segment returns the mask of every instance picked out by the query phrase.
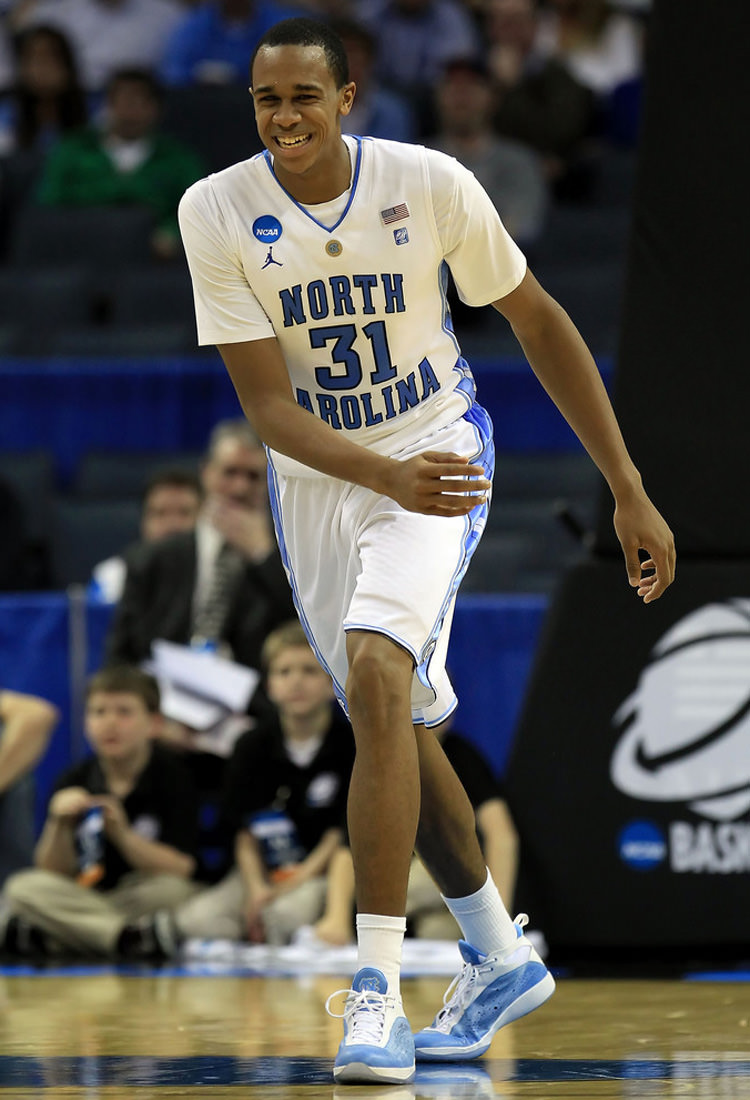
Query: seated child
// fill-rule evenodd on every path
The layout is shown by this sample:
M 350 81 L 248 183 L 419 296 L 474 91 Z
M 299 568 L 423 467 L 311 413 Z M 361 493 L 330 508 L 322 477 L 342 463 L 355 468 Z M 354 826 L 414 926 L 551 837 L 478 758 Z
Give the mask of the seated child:
M 50 800 L 46 821 L 34 855 L 35 867 L 15 873 L 5 884 L 8 918 L 0 935 L 0 944 L 11 953 L 23 947 L 105 957 L 147 957 L 160 954 L 150 926 L 146 936 L 137 925 L 139 918 L 176 906 L 199 888 L 191 880 L 196 864 L 197 799 L 186 764 L 170 749 L 154 741 L 160 722 L 158 685 L 153 678 L 135 667 L 114 667 L 96 673 L 88 682 L 84 728 L 94 754 L 61 775 Z
M 239 738 L 228 765 L 222 803 L 223 826 L 235 840 L 235 867 L 222 881 L 181 906 L 174 914 L 179 937 L 218 938 L 279 944 L 288 943 L 298 928 L 316 920 L 324 911 L 328 865 L 343 836 L 348 786 L 355 753 L 351 728 L 335 703 L 330 678 L 319 664 L 299 623 L 291 622 L 271 631 L 262 649 L 262 664 L 268 696 L 275 711 Z

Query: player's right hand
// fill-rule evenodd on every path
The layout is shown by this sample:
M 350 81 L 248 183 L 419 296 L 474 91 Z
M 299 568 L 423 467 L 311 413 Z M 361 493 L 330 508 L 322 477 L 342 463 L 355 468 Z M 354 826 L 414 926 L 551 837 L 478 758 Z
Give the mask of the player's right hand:
M 385 493 L 407 510 L 429 515 L 452 516 L 464 516 L 486 500 L 491 483 L 484 475 L 483 466 L 471 464 L 468 458 L 449 452 L 426 452 L 403 461 L 392 461 Z

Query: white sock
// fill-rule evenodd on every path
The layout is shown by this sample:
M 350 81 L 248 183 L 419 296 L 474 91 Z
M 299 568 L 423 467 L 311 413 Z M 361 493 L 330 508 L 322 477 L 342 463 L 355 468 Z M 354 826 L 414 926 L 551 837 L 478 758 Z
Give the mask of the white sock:
M 486 882 L 478 891 L 466 897 L 460 898 L 442 897 L 461 929 L 465 940 L 483 954 L 492 954 L 512 946 L 517 938 L 516 927 L 506 909 L 488 869 Z
M 389 992 L 400 997 L 400 972 L 402 947 L 406 926 L 406 917 L 357 913 L 356 918 L 357 940 L 358 948 L 357 969 L 367 966 L 379 969 L 386 977 Z

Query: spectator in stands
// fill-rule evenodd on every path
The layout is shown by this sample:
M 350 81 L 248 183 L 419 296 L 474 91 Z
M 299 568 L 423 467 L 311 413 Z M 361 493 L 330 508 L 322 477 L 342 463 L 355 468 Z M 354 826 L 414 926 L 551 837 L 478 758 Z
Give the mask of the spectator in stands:
M 465 787 L 475 811 L 477 828 L 488 868 L 503 897 L 511 903 L 515 885 L 518 856 L 518 838 L 507 807 L 489 763 L 478 748 L 466 737 L 451 730 L 450 718 L 433 731 L 439 739 L 448 758 Z M 339 946 L 354 941 L 354 875 L 350 849 L 341 846 L 330 863 L 325 913 L 310 931 L 320 941 Z M 418 937 L 434 939 L 455 939 L 458 932 L 456 923 L 444 904 L 438 888 L 419 859 L 415 854 L 410 870 L 406 908 L 411 933 Z
M 207 83 L 220 84 L 240 82 L 247 85 L 249 60 L 259 39 L 275 23 L 281 19 L 301 14 L 296 8 L 279 4 L 274 0 L 205 0 L 187 14 L 173 31 L 166 45 L 161 64 L 161 75 L 166 85 L 185 85 L 193 83 Z
M 12 88 L 0 101 L 0 154 L 17 153 L 44 154 L 63 134 L 84 126 L 88 120 L 88 109 L 85 94 L 80 83 L 74 55 L 67 37 L 53 27 L 39 25 L 20 33 L 15 40 L 15 78 Z
M 78 58 L 83 83 L 88 92 L 101 93 L 116 71 L 129 67 L 158 68 L 168 35 L 184 16 L 184 7 L 180 0 L 18 0 L 9 18 L 11 27 L 16 31 L 42 23 L 56 27 L 68 37 Z
M 141 542 L 154 542 L 175 533 L 192 531 L 195 527 L 203 497 L 203 490 L 199 477 L 191 471 L 176 467 L 157 470 L 149 479 L 143 492 L 140 530 Z M 106 559 L 93 568 L 90 592 L 104 602 L 117 603 L 121 597 L 130 557 L 138 552 L 138 544 L 134 544 L 124 550 L 122 554 Z
M 265 451 L 246 419 L 219 422 L 212 433 L 200 475 L 205 497 L 195 530 L 175 534 L 156 542 L 141 543 L 130 559 L 124 591 L 107 640 L 107 663 L 139 663 L 150 657 L 152 641 L 159 638 L 184 644 L 214 642 L 237 662 L 259 669 L 261 647 L 269 631 L 294 615 L 290 592 L 274 536 L 267 495 Z
M 476 58 L 481 56 L 481 44 L 474 21 L 460 0 L 359 0 L 354 7 L 361 21 L 372 30 L 378 43 L 376 67 L 380 81 L 387 87 L 408 95 L 418 115 L 418 125 L 422 134 L 430 131 L 434 87 L 447 60 L 458 58 Z
M 488 65 L 499 92 L 494 121 L 496 132 L 533 148 L 541 155 L 548 180 L 560 191 L 576 176 L 578 166 L 586 161 L 587 143 L 595 124 L 595 97 L 554 54 L 540 55 L 536 48 L 539 19 L 538 0 L 488 0 L 484 26 L 485 39 L 488 43 Z
M 342 131 L 351 134 L 363 135 L 407 142 L 415 140 L 417 131 L 415 115 L 408 99 L 390 87 L 384 86 L 375 68 L 377 42 L 372 32 L 362 24 L 352 20 L 333 20 L 332 24 L 344 43 L 348 58 L 350 79 L 356 83 L 357 91 L 353 107 L 349 115 L 342 120 Z
M 59 719 L 59 713 L 52 704 L 37 696 L 0 689 L 0 890 L 9 875 L 29 865 L 32 861 L 35 835 L 33 770 L 43 757 L 54 729 Z
M 119 70 L 108 82 L 103 123 L 62 139 L 50 154 L 39 181 L 38 200 L 44 205 L 73 206 L 143 205 L 153 211 L 155 223 L 152 245 L 155 256 L 168 260 L 181 252 L 176 210 L 184 190 L 206 172 L 198 155 L 177 139 L 161 132 L 159 126 L 162 92 L 159 82 L 145 69 Z
M 616 6 L 608 0 L 550 0 L 541 14 L 535 42 L 535 52 L 542 57 L 556 57 L 580 83 L 589 88 L 599 97 L 606 97 L 620 85 L 639 76 L 642 68 L 642 37 L 639 23 L 630 15 L 616 10 Z
M 438 129 L 428 142 L 431 146 L 451 155 L 472 171 L 490 196 L 511 236 L 525 249 L 531 247 L 541 234 L 548 203 L 548 189 L 540 159 L 534 151 L 518 142 L 496 135 L 492 126 L 495 97 L 490 75 L 483 62 L 460 58 L 447 64 L 437 84 L 436 95 Z
M 234 844 L 235 866 L 224 880 L 183 904 L 174 914 L 178 937 L 215 937 L 278 944 L 288 943 L 297 929 L 316 920 L 325 907 L 327 867 L 342 840 L 348 788 L 354 756 L 353 734 L 335 701 L 330 678 L 318 662 L 298 621 L 284 624 L 268 636 L 262 650 L 267 692 L 276 710 L 238 740 L 227 772 L 222 808 L 224 831 Z
M 24 947 L 112 957 L 152 954 L 157 946 L 123 932 L 127 926 L 156 911 L 172 908 L 194 893 L 197 812 L 194 788 L 184 762 L 170 750 L 153 741 L 160 719 L 157 681 L 138 669 L 124 667 L 97 672 L 88 683 L 84 726 L 94 755 L 65 772 L 58 780 L 49 803 L 47 818 L 34 854 L 35 867 L 10 876 L 4 892 L 10 910 L 0 940 L 6 951 L 22 951 Z

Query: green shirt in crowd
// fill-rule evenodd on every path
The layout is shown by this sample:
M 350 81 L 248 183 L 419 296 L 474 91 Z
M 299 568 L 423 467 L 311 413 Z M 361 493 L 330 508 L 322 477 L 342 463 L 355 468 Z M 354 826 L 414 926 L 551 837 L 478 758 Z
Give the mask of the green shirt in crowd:
M 158 133 L 149 138 L 150 150 L 144 160 L 131 170 L 121 170 L 107 152 L 104 135 L 94 128 L 87 128 L 61 139 L 47 158 L 38 186 L 37 199 L 41 204 L 55 206 L 97 206 L 135 204 L 146 205 L 153 210 L 158 228 L 179 237 L 176 213 L 179 200 L 190 185 L 207 173 L 199 156 L 175 138 Z

